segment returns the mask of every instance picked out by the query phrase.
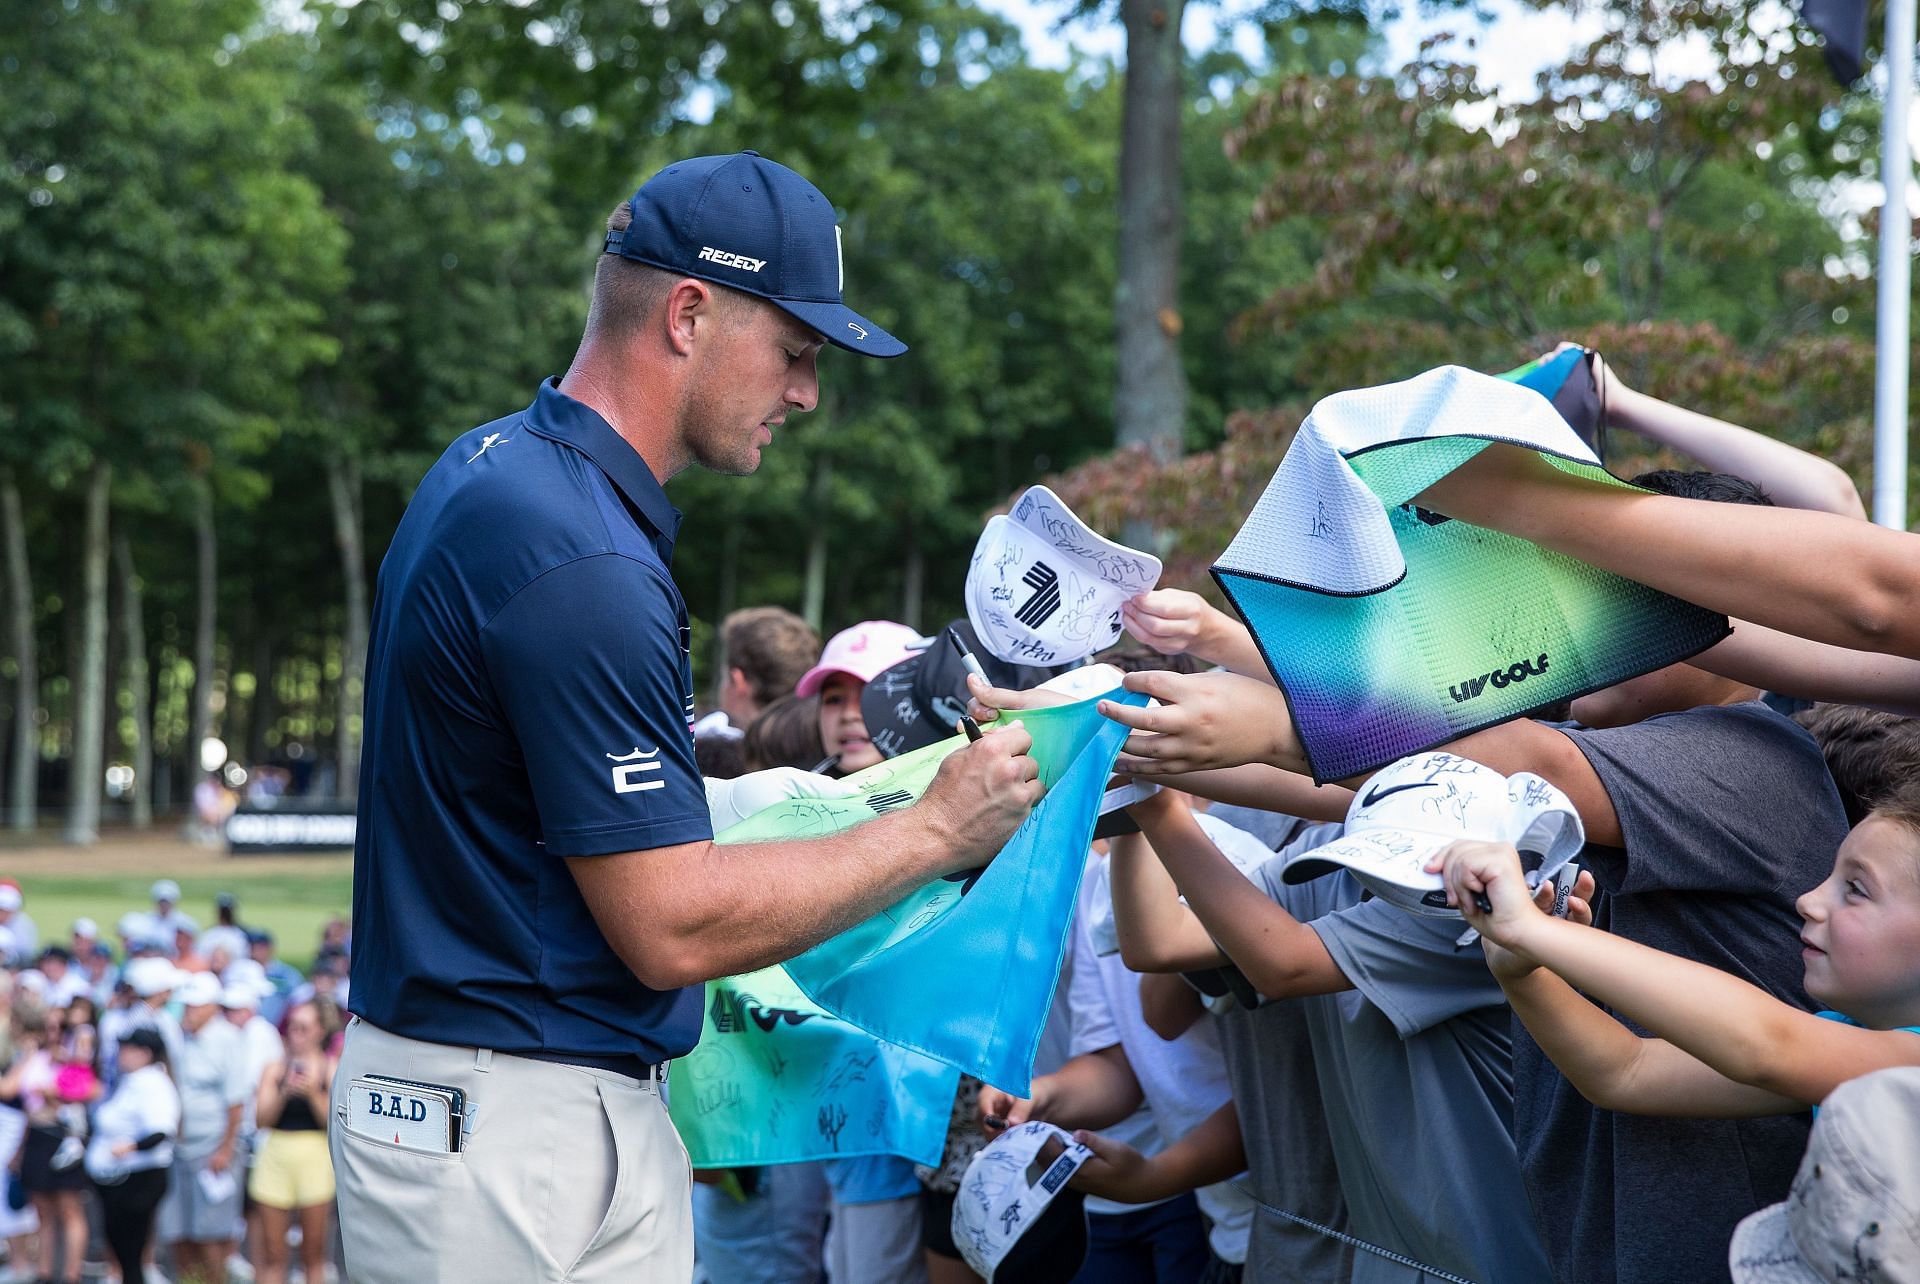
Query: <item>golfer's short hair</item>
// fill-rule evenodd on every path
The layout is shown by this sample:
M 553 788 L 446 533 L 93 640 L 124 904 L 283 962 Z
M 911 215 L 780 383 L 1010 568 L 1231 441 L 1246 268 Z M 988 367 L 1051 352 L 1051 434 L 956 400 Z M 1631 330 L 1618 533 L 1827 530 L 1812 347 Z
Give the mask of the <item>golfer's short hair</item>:
M 616 253 L 602 253 L 596 266 L 589 314 L 585 330 L 587 337 L 619 341 L 639 331 L 660 307 L 673 285 L 688 275 L 632 261 Z M 746 296 L 724 287 L 716 287 L 714 293 L 720 314 L 731 327 L 745 311 L 737 306 Z M 610 212 L 606 225 L 608 233 L 623 231 L 631 224 L 632 210 L 624 200 Z
M 665 270 L 634 262 L 614 253 L 602 253 L 596 267 L 586 333 L 590 337 L 606 340 L 620 340 L 636 333 L 660 306 L 673 282 L 679 278 Z M 607 232 L 625 231 L 632 218 L 630 206 L 624 201 L 614 208 L 607 221 Z
M 720 629 L 722 672 L 736 668 L 743 672 L 755 703 L 763 709 L 782 697 L 792 694 L 802 676 L 818 661 L 823 647 L 819 634 L 798 615 L 780 607 L 766 606 L 737 610 L 724 617 Z

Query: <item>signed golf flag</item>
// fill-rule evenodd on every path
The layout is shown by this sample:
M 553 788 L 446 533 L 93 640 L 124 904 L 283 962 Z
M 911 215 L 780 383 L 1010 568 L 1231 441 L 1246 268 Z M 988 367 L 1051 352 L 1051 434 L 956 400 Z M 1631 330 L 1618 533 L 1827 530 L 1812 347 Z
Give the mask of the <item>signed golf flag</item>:
M 1081 871 L 1101 799 L 1127 728 L 1099 716 L 1095 699 L 1021 713 L 1047 794 L 988 867 L 925 884 L 880 913 L 791 960 L 785 969 L 814 1002 L 885 1040 L 918 1049 L 1016 1095 L 1026 1096 L 1034 1054 L 1058 975 Z M 960 744 L 955 739 L 901 756 L 849 778 L 860 791 L 844 799 L 794 799 L 751 817 L 727 833 L 742 840 L 829 832 L 919 797 L 944 754 Z M 1117 689 L 1101 698 L 1144 705 L 1145 696 Z
M 754 1166 L 840 1156 L 891 1154 L 938 1167 L 960 1072 L 923 1054 L 883 1042 L 816 1006 L 778 966 L 708 983 L 702 1036 L 694 1051 L 676 1063 L 670 1085 L 670 1112 L 695 1168 Z
M 1212 570 L 1288 698 L 1299 737 L 1316 780 L 1343 780 L 1555 702 L 1599 689 L 1686 658 L 1728 636 L 1726 618 L 1520 539 L 1419 509 L 1409 501 L 1495 440 L 1529 448 L 1559 469 L 1624 488 L 1542 395 L 1511 381 L 1444 366 L 1400 383 L 1336 394 L 1316 404 L 1258 503 Z
M 709 983 L 701 1044 L 676 1066 L 670 1093 L 672 1114 L 697 1168 L 786 1161 L 889 1152 L 937 1164 L 959 1069 L 1024 1097 L 1064 952 L 1068 928 L 1095 818 L 1126 728 L 1097 715 L 1095 699 L 1021 713 L 1047 795 L 988 867 L 929 882 L 878 914 L 777 968 Z M 956 736 L 847 777 L 846 797 L 790 799 L 755 814 L 719 835 L 721 843 L 826 837 L 918 800 L 946 755 L 965 744 Z M 1102 698 L 1138 706 L 1146 697 L 1116 689 Z

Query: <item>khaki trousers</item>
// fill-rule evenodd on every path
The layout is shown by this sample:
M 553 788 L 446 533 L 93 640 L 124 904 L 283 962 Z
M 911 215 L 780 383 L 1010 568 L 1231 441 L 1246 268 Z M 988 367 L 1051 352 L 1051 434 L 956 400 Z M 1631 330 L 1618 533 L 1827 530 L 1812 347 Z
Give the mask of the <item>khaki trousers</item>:
M 526 1284 L 532 1282 L 686 1284 L 692 1273 L 691 1174 L 685 1150 L 667 1114 L 659 1085 L 607 1072 L 407 1039 L 355 1018 L 349 1026 L 335 1084 L 335 1117 L 330 1133 L 347 1278 L 355 1284 Z M 461 1088 L 473 1120 L 460 1153 L 422 1154 L 345 1130 L 347 1086 L 366 1073 Z

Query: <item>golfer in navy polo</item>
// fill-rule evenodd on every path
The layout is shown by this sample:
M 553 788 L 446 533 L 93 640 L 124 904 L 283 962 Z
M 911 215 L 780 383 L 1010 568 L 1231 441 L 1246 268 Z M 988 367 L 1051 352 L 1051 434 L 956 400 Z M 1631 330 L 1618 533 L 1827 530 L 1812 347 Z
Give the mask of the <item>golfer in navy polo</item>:
M 816 360 L 825 342 L 868 356 L 898 356 L 905 345 L 842 304 L 840 239 L 831 202 L 799 174 L 748 152 L 678 162 L 651 179 L 611 217 L 582 342 L 567 375 L 540 388 L 532 406 L 461 435 L 422 480 L 381 567 L 370 648 L 354 903 L 353 1014 L 334 1088 L 332 1143 L 348 1274 L 355 1281 L 687 1281 L 692 1265 L 688 1163 L 659 1096 L 667 1062 L 691 1050 L 700 1032 L 700 982 L 784 961 L 929 880 L 990 860 L 1040 793 L 1024 731 L 996 732 L 950 757 L 920 803 L 828 840 L 715 847 L 693 754 L 688 616 L 670 571 L 678 517 L 661 486 L 688 465 L 751 474 L 787 416 L 817 404 Z

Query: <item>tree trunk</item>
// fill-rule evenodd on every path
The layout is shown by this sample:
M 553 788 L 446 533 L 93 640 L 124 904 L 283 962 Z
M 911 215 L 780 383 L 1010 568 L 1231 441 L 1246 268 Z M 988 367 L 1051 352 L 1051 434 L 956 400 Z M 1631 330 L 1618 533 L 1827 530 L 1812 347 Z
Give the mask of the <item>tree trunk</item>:
M 802 616 L 816 630 L 822 630 L 825 604 L 825 586 L 828 556 L 829 504 L 832 470 L 832 460 L 823 448 L 815 457 L 813 476 L 811 481 L 809 509 L 812 517 L 804 579 Z
M 112 552 L 119 592 L 119 611 L 122 621 L 123 662 L 122 677 L 130 696 L 130 716 L 133 726 L 132 765 L 134 774 L 130 799 L 130 817 L 134 828 L 150 828 L 153 818 L 153 754 L 148 665 L 143 612 L 142 587 L 134 569 L 129 542 L 124 530 L 115 530 L 112 540 Z
M 74 683 L 73 738 L 67 821 L 62 839 L 71 844 L 89 845 L 97 841 L 101 807 L 106 705 L 108 590 L 108 540 L 110 464 L 96 460 L 89 475 L 84 509 L 82 619 Z
M 197 604 L 192 664 L 194 677 L 187 758 L 190 766 L 190 779 L 197 783 L 203 768 L 202 747 L 211 734 L 215 654 L 217 563 L 217 546 L 211 478 L 202 476 L 195 488 L 195 526 L 197 553 L 196 600 Z
M 925 584 L 925 557 L 916 533 L 910 530 L 907 536 L 900 621 L 915 629 L 922 628 L 919 622 L 923 611 Z
M 200 749 L 213 734 L 213 631 L 217 622 L 217 584 L 219 545 L 213 533 L 213 479 L 203 475 L 194 488 L 194 542 L 198 556 L 194 581 L 194 664 L 194 716 L 190 718 L 186 735 L 186 760 L 191 781 L 201 781 Z
M 38 668 L 31 583 L 19 483 L 11 468 L 0 472 L 0 536 L 5 542 L 8 611 L 11 624 L 11 649 L 18 668 L 15 684 L 8 817 L 11 828 L 29 832 L 37 823 L 37 778 L 39 762 L 39 728 L 36 716 L 39 709 Z
M 254 694 L 248 708 L 246 738 L 247 762 L 256 764 L 268 761 L 270 754 L 267 736 L 277 715 L 275 702 L 273 642 L 270 633 L 263 627 L 254 634 L 250 664 L 254 679 Z
M 366 579 L 362 515 L 362 479 L 357 461 L 329 454 L 327 468 L 337 546 L 341 558 L 345 588 L 346 619 L 342 643 L 341 676 L 336 689 L 336 737 L 339 780 L 337 796 L 351 801 L 357 794 L 360 733 L 368 632 L 368 592 Z
M 1187 392 L 1178 346 L 1182 322 L 1178 307 L 1179 251 L 1182 234 L 1180 135 L 1184 52 L 1180 37 L 1183 0 L 1121 0 L 1127 52 L 1120 160 L 1120 223 L 1115 307 L 1117 358 L 1115 417 L 1117 445 L 1145 445 L 1159 461 L 1172 460 L 1182 454 Z M 1126 538 L 1137 543 L 1152 533 L 1139 523 L 1129 523 Z

